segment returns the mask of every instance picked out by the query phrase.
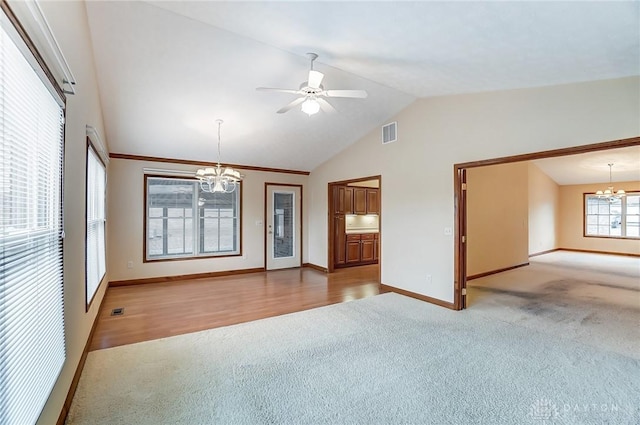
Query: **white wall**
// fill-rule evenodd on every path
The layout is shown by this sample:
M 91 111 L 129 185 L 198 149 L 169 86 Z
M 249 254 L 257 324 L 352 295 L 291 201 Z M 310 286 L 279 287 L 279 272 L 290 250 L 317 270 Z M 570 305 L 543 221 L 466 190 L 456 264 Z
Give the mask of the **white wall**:
M 560 214 L 561 218 L 560 235 L 560 248 L 586 250 L 640 255 L 640 241 L 631 239 L 584 237 L 584 193 L 593 193 L 610 185 L 607 181 L 600 184 L 572 185 L 560 186 Z M 618 182 L 613 184 L 616 190 L 622 189 L 628 192 L 640 191 L 640 180 L 630 182 Z
M 108 184 L 108 198 L 109 242 L 108 246 L 109 258 L 107 266 L 110 272 L 110 281 L 137 279 L 255 268 L 264 267 L 264 225 L 256 226 L 256 220 L 264 221 L 264 198 L 265 182 L 276 183 L 303 184 L 303 262 L 307 261 L 308 256 L 306 245 L 309 230 L 307 225 L 308 209 L 306 184 L 309 176 L 292 174 L 244 170 L 240 170 L 245 177 L 242 184 L 242 256 L 198 259 L 177 261 L 143 262 L 144 173 L 143 168 L 196 171 L 197 167 L 186 165 L 118 159 L 112 159 L 110 166 L 110 172 Z M 133 261 L 133 269 L 127 269 L 127 261 Z
M 559 247 L 560 201 L 560 188 L 558 184 L 543 172 L 534 164 L 534 163 L 528 162 L 528 200 L 529 242 L 528 251 L 529 255 L 555 249 Z
M 333 158 L 312 171 L 309 181 L 310 209 L 309 262 L 327 266 L 327 183 L 370 175 L 382 175 L 381 267 L 383 283 L 449 302 L 453 302 L 454 244 L 453 237 L 444 235 L 443 228 L 454 226 L 453 164 L 640 136 L 640 79 L 635 77 L 621 79 L 547 87 L 421 99 L 387 121 L 397 120 L 399 141 L 381 146 L 379 128 L 375 128 L 366 136 Z M 432 283 L 427 283 L 426 274 L 433 275 Z
M 43 11 L 77 80 L 75 95 L 68 95 L 66 106 L 64 187 L 64 296 L 67 358 L 61 373 L 37 424 L 54 424 L 58 419 L 106 288 L 106 283 L 100 287 L 88 312 L 85 311 L 85 235 L 86 125 L 94 126 L 106 144 L 96 76 L 84 2 L 40 2 Z M 9 2 L 39 49 L 43 49 L 40 37 L 32 31 L 33 21 L 29 22 L 24 2 Z M 63 77 L 53 64 L 48 64 L 59 82 Z
M 518 162 L 488 166 L 467 169 L 467 277 L 503 269 L 528 263 L 528 163 Z

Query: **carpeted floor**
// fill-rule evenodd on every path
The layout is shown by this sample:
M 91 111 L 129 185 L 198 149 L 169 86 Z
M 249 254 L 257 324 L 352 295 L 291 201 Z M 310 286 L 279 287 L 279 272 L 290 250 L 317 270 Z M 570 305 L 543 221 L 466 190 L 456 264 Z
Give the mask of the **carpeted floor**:
M 471 311 L 552 335 L 560 335 L 600 349 L 616 352 L 640 360 L 640 258 L 600 254 L 559 251 L 530 258 L 530 265 L 468 282 L 468 303 Z
M 103 350 L 90 352 L 66 424 L 368 424 L 640 424 L 640 361 L 634 357 L 584 343 L 564 334 L 551 334 L 488 314 L 481 309 L 456 312 L 392 293 L 369 298 L 223 328 Z

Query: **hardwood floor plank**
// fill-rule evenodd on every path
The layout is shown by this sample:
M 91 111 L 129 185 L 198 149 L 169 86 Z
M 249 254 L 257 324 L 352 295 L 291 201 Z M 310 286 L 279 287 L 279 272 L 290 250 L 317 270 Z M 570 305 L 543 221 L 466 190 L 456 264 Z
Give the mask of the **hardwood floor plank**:
M 380 280 L 378 264 L 344 269 L 328 274 L 309 268 L 292 269 L 231 276 L 108 288 L 90 348 L 95 350 L 193 332 L 266 318 L 371 296 L 384 292 L 379 285 Z M 120 307 L 124 308 L 123 316 L 110 316 L 112 309 Z

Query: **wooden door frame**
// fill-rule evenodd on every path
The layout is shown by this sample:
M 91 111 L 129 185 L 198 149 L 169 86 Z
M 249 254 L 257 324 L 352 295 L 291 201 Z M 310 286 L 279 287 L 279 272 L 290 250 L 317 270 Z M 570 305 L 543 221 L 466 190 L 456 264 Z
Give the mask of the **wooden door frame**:
M 333 234 L 335 230 L 334 225 L 334 208 L 333 187 L 335 186 L 371 180 L 378 180 L 379 202 L 379 209 L 378 213 L 379 221 L 379 231 L 378 244 L 381 244 L 382 222 L 382 179 L 381 175 L 376 175 L 367 177 L 331 182 L 328 183 L 328 203 L 327 218 L 328 222 L 327 247 L 328 256 L 327 267 L 327 272 L 330 273 L 334 272 L 335 268 L 334 259 L 334 251 Z M 381 265 L 381 248 L 378 251 L 378 268 L 380 271 Z
M 264 242 L 263 249 L 264 253 L 263 258 L 264 270 L 267 271 L 267 246 L 268 242 L 267 231 L 267 216 L 268 212 L 267 209 L 268 201 L 267 199 L 269 186 L 296 187 L 300 189 L 300 233 L 299 237 L 300 251 L 300 265 L 297 267 L 302 267 L 303 263 L 303 255 L 304 213 L 304 208 L 303 185 L 301 184 L 282 183 L 272 182 L 264 182 L 264 205 L 263 212 L 264 216 L 263 221 L 263 229 L 264 227 L 263 236 Z
M 462 242 L 464 236 L 466 239 L 467 208 L 466 197 L 464 193 L 463 183 L 466 183 L 465 177 L 467 169 L 486 166 L 527 161 L 585 153 L 640 145 L 640 136 L 629 138 L 572 147 L 504 157 L 454 164 L 454 214 L 455 218 L 454 271 L 454 310 L 461 310 L 466 308 L 466 299 L 464 293 L 467 287 L 467 275 L 466 271 L 467 255 L 466 243 Z

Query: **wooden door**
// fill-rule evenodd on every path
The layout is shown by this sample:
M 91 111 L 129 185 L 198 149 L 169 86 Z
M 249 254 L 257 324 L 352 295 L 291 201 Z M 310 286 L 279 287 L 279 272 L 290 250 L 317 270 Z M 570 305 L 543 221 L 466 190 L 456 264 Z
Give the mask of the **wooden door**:
M 346 240 L 346 263 L 349 264 L 354 263 L 358 263 L 361 261 L 360 252 L 360 235 L 347 235 Z
M 334 214 L 345 214 L 345 186 L 337 185 L 333 187 L 333 194 Z
M 361 240 L 361 262 L 373 262 L 375 258 L 375 241 L 372 237 L 371 239 L 365 239 Z
M 379 258 L 379 239 L 377 234 L 375 238 L 374 249 L 374 261 L 376 261 L 377 262 Z
M 345 228 L 345 215 L 339 214 L 334 216 L 334 235 L 333 239 L 334 249 L 334 265 L 344 265 L 346 258 L 346 251 Z
M 367 188 L 357 188 L 357 187 L 353 189 L 354 209 L 354 214 L 367 214 Z
M 352 187 L 344 187 L 343 201 L 344 203 L 344 214 L 353 214 L 354 212 L 354 192 Z
M 367 214 L 379 214 L 379 193 L 378 189 L 367 189 L 366 193 L 367 197 L 366 206 Z

